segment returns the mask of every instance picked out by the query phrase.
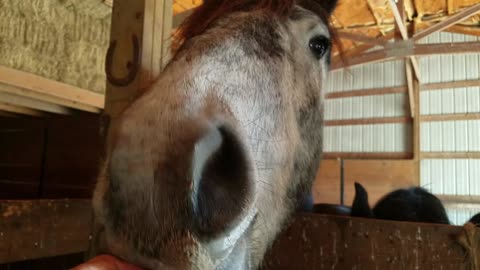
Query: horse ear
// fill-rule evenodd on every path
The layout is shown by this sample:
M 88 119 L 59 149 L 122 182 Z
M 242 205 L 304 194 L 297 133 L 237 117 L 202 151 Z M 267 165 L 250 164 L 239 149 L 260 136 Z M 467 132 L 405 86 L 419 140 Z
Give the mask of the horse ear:
M 355 195 L 351 211 L 351 216 L 358 217 L 364 217 L 369 218 L 373 216 L 372 211 L 369 205 L 368 200 L 368 194 L 364 187 L 360 184 L 356 182 L 355 183 Z
M 336 7 L 338 1 L 336 0 L 317 0 L 317 1 L 329 15 L 331 15 Z

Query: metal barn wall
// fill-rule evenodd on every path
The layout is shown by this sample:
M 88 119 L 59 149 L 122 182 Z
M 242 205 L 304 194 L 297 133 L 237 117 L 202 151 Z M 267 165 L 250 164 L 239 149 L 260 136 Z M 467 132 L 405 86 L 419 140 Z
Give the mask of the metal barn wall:
M 328 126 L 324 128 L 324 146 L 326 152 L 409 152 L 411 145 L 409 135 L 411 129 L 410 124 L 372 124 L 368 125 Z M 328 76 L 325 89 L 327 93 L 339 92 L 366 89 L 392 87 L 405 85 L 405 68 L 403 60 L 364 65 L 348 69 L 331 72 Z M 325 99 L 325 120 L 339 120 L 405 116 L 406 94 L 394 94 L 354 97 L 331 99 Z
M 421 165 L 421 183 L 437 194 L 464 195 L 480 195 L 480 174 L 478 170 L 480 165 L 479 160 L 460 159 L 462 160 L 422 160 Z M 428 152 L 465 152 L 480 151 L 480 120 L 463 120 L 457 121 L 424 122 L 421 126 L 421 151 Z M 479 72 L 480 54 L 459 54 L 457 55 L 430 56 L 422 58 L 420 63 L 422 76 L 422 83 L 433 83 L 476 79 L 480 78 Z M 421 115 L 468 113 L 475 113 L 480 112 L 480 87 L 470 87 L 466 88 L 445 89 L 421 92 Z M 477 41 L 478 37 L 447 33 L 439 33 L 426 38 L 422 43 L 441 43 L 471 41 Z M 460 210 L 451 209 L 452 220 L 464 220 L 452 217 L 459 216 L 452 213 Z
M 457 195 L 480 195 L 480 159 L 432 159 L 421 161 L 421 185 L 436 194 Z M 421 122 L 421 152 L 475 152 L 480 151 L 480 120 L 459 120 L 455 121 Z M 480 79 L 480 54 L 459 54 L 457 55 L 429 56 L 420 58 L 421 78 L 423 84 L 428 83 L 447 82 Z M 455 114 L 466 113 L 480 113 L 480 87 L 466 87 L 462 88 L 422 91 L 420 98 L 421 115 Z M 441 32 L 426 38 L 422 43 L 448 43 L 453 42 L 476 41 L 480 40 L 478 37 Z M 473 214 L 480 211 L 480 207 L 474 207 L 464 208 L 446 207 L 451 221 L 456 224 L 461 224 L 468 220 Z
M 394 123 L 396 124 L 381 124 L 338 126 L 327 126 L 324 130 L 324 148 L 326 152 L 411 152 L 411 124 Z M 469 195 L 480 196 L 480 159 L 427 159 L 420 162 L 420 184 L 435 194 L 444 195 Z M 458 120 L 456 121 L 443 121 L 421 122 L 420 147 L 422 152 L 480 152 L 480 120 Z M 364 89 L 406 86 L 404 61 L 392 61 L 358 66 L 345 70 L 334 71 L 329 74 L 325 89 L 326 93 L 340 92 Z M 403 94 L 388 94 L 382 95 L 325 99 L 325 120 L 335 120 L 395 117 L 406 116 L 408 105 L 407 95 Z M 454 55 L 436 55 L 419 57 L 422 84 L 480 79 L 480 54 L 458 54 Z M 420 112 L 421 116 L 430 115 L 480 113 L 480 87 L 465 87 L 461 88 L 421 91 L 420 96 Z M 420 43 L 442 43 L 480 41 L 479 37 L 440 32 L 423 39 Z M 480 211 L 480 206 L 470 205 L 466 207 L 447 205 L 447 211 L 453 224 L 462 224 L 475 213 Z

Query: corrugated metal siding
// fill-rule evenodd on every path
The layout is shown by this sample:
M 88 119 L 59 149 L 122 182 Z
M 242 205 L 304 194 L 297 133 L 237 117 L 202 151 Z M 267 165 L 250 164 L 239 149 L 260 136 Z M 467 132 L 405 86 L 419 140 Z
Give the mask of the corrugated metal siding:
M 351 91 L 349 90 L 389 87 L 405 85 L 405 65 L 402 59 L 399 61 L 393 61 L 376 63 L 354 67 L 350 69 L 346 69 L 330 72 L 327 79 L 326 88 L 327 93 L 332 92 Z
M 411 129 L 410 125 L 400 124 L 379 124 L 375 125 L 335 126 L 324 128 L 324 148 L 326 152 L 402 152 L 410 150 L 410 143 L 407 139 Z M 327 78 L 326 93 L 399 86 L 405 85 L 405 65 L 403 61 L 392 61 L 390 62 L 376 63 L 354 67 L 350 69 L 331 72 Z M 330 99 L 325 100 L 325 120 L 355 119 L 405 116 L 406 94 L 381 95 Z
M 480 206 L 478 207 L 461 208 L 455 207 L 446 207 L 447 214 L 449 218 L 451 223 L 455 225 L 462 225 L 469 221 L 471 217 L 480 212 Z
M 456 54 L 454 55 L 439 55 L 425 56 L 420 58 L 421 79 L 422 83 L 431 83 L 473 79 L 478 79 L 479 73 L 480 54 Z M 430 35 L 419 42 L 426 44 L 431 43 L 469 42 L 472 41 L 480 41 L 480 37 L 442 32 Z
M 421 91 L 420 101 L 421 113 L 422 115 L 441 114 L 466 113 L 480 112 L 480 87 L 469 87 L 467 88 L 446 89 L 430 91 Z M 480 72 L 475 79 L 480 78 Z
M 411 125 L 397 124 L 381 125 L 335 126 L 325 127 L 324 146 L 326 152 L 393 152 L 410 151 L 411 143 Z M 433 159 L 431 160 L 422 160 L 420 165 L 421 185 L 436 194 L 463 195 L 480 196 L 480 160 L 472 159 Z M 406 85 L 404 61 L 377 63 L 355 67 L 330 73 L 325 89 L 326 93 L 363 89 L 389 87 Z M 421 150 L 427 152 L 431 151 L 454 152 L 480 151 L 480 119 L 459 121 L 425 122 L 421 124 Z M 405 93 L 385 95 L 347 98 L 326 100 L 325 111 L 325 120 L 404 116 L 407 101 Z M 420 57 L 421 83 L 432 83 L 480 79 L 480 54 L 457 54 Z M 480 87 L 464 88 L 422 91 L 420 95 L 421 115 L 469 113 L 480 113 Z M 480 41 L 480 37 L 440 32 L 432 35 L 422 40 L 421 43 L 442 43 Z M 476 209 L 447 208 L 447 211 L 453 224 L 462 224 L 480 210 L 480 206 Z
M 405 136 L 411 133 L 411 125 L 399 124 L 383 124 L 381 125 L 367 125 L 345 126 L 337 126 L 325 127 L 324 132 L 324 152 L 399 152 L 410 151 L 411 145 L 410 136 Z
M 459 121 L 451 121 L 429 122 L 425 122 L 421 124 L 421 151 L 428 152 L 471 152 L 480 151 L 480 120 L 463 120 Z
M 406 98 L 407 98 L 405 94 L 400 93 L 398 94 L 378 95 L 372 96 L 352 97 L 333 99 L 327 99 L 325 102 L 325 120 L 352 119 L 363 118 L 386 117 L 393 117 L 405 115 Z
M 476 159 L 436 159 L 432 160 L 421 160 L 421 186 L 430 190 L 435 194 L 464 195 L 469 195 L 480 196 L 480 160 Z
M 480 196 L 480 160 L 472 159 L 435 159 L 435 160 L 421 160 L 421 185 L 429 189 L 435 194 L 464 195 L 471 195 Z M 457 121 L 423 122 L 421 126 L 421 151 L 428 152 L 465 152 L 480 151 L 480 120 L 463 120 Z M 480 54 L 458 54 L 454 55 L 428 56 L 422 57 L 420 61 L 422 83 L 432 83 L 480 79 Z M 422 91 L 420 96 L 421 115 L 473 113 L 480 113 L 480 87 L 463 88 Z M 445 43 L 456 42 L 479 41 L 479 37 L 441 32 L 432 35 L 424 39 L 420 43 Z M 446 208 L 452 223 L 460 225 L 467 221 L 470 217 L 480 210 L 480 206 L 476 209 Z

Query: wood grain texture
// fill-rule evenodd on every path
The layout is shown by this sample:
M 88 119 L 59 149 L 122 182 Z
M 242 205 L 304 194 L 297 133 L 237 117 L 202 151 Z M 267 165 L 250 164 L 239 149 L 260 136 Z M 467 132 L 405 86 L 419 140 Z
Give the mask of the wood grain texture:
M 291 226 L 282 233 L 270 251 L 265 261 L 263 269 L 281 270 L 286 269 L 329 269 L 333 270 L 356 269 L 368 270 L 385 269 L 395 270 L 420 269 L 467 270 L 465 250 L 456 242 L 456 237 L 463 232 L 463 227 L 415 223 L 384 221 L 369 219 L 350 218 L 308 214 L 297 215 Z
M 350 206 L 352 204 L 354 195 L 354 182 L 359 182 L 364 186 L 369 194 L 369 202 L 372 207 L 381 197 L 395 189 L 409 187 L 413 185 L 419 186 L 419 181 L 416 172 L 414 160 L 346 160 L 344 165 L 345 183 L 345 203 Z
M 89 241 L 91 217 L 91 205 L 89 200 L 34 200 L 32 201 L 0 201 L 0 236 L 1 240 L 0 251 L 0 264 L 4 263 L 83 252 L 87 249 Z
M 314 202 L 317 203 L 340 204 L 341 187 L 340 172 L 340 160 L 322 160 L 314 183 L 313 190 Z

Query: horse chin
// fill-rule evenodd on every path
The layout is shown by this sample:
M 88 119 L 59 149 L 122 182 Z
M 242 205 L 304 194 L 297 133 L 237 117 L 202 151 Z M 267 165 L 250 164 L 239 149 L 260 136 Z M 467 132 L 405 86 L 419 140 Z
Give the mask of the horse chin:
M 205 247 L 215 265 L 219 265 L 219 269 L 250 269 L 244 267 L 250 264 L 248 242 L 249 234 L 255 219 L 257 212 L 253 207 L 246 216 L 232 229 L 224 233 L 215 239 L 207 243 Z

